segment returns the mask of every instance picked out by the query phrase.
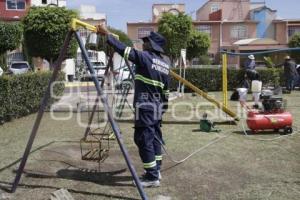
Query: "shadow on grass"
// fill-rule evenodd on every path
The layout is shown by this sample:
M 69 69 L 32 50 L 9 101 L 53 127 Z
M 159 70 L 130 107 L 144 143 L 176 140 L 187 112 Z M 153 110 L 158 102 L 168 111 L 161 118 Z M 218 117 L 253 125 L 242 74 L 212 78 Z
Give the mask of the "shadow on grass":
M 0 173 L 5 170 L 17 164 L 18 163 L 22 160 L 22 157 L 5 166 L 0 169 Z M 46 144 L 39 147 L 38 147 L 30 152 L 30 154 L 34 153 L 35 152 L 51 145 L 55 143 L 55 141 L 51 141 L 53 142 L 50 142 Z M 25 150 L 25 147 L 24 148 Z
M 65 143 L 79 143 L 79 141 L 69 141 L 65 140 L 67 141 L 52 141 L 46 144 L 42 145 L 31 151 L 29 155 L 45 148 L 46 147 L 47 147 L 55 143 L 60 143 L 58 142 Z M 0 173 L 5 170 L 8 169 L 13 166 L 20 162 L 22 159 L 22 157 L 5 166 L 1 168 L 0 169 Z M 25 147 L 24 148 L 25 150 Z
M 136 198 L 123 197 L 125 196 L 112 195 L 103 193 L 95 192 L 90 192 L 77 190 L 65 188 L 66 189 L 70 192 L 76 194 L 80 194 L 90 196 L 99 196 L 114 199 L 133 200 L 139 200 Z M 62 188 L 51 186 L 42 185 L 24 184 L 19 184 L 19 187 L 21 187 L 24 189 L 51 189 L 58 190 Z M 0 181 L 0 189 L 7 192 L 11 192 L 11 190 L 6 188 L 11 187 L 12 184 L 8 182 L 6 182 Z M 4 186 L 5 185 L 7 186 Z
M 246 132 L 248 136 L 252 136 L 255 137 L 257 135 L 269 135 L 278 136 L 283 135 L 283 132 L 265 131 L 259 131 L 255 133 L 254 134 L 251 130 L 247 130 Z M 245 132 L 243 131 L 233 131 L 234 134 L 245 135 Z
M 67 163 L 66 163 L 69 167 L 73 167 L 76 169 L 64 169 L 57 171 L 56 176 L 47 175 L 34 173 L 23 172 L 27 177 L 40 178 L 59 178 L 63 179 L 79 181 L 90 182 L 101 185 L 114 186 L 130 186 L 134 187 L 134 184 L 124 183 L 121 182 L 130 182 L 134 179 L 130 176 L 116 176 L 119 174 L 123 173 L 127 170 L 125 169 L 109 172 L 103 172 L 93 171 L 89 169 L 79 169 Z M 124 197 L 109 195 L 102 193 L 91 193 L 82 191 L 78 191 L 69 189 L 70 192 L 83 194 L 88 195 L 96 195 L 120 199 L 133 199 Z M 57 142 L 68 143 L 73 143 L 77 141 L 53 141 L 38 147 L 30 152 L 30 154 L 34 153 Z M 11 193 L 11 187 L 12 183 L 0 181 L 0 189 L 6 192 Z M 34 185 L 19 184 L 19 186 L 26 188 L 45 188 L 62 189 L 51 186 Z M 17 164 L 22 160 L 22 157 L 5 166 L 0 169 L 0 172 L 2 172 L 7 169 L 8 169 Z M 16 169 L 12 171 L 16 174 Z
M 85 182 L 89 182 L 101 185 L 112 186 L 133 186 L 133 184 L 125 183 L 123 182 L 129 182 L 133 180 L 134 179 L 130 176 L 118 176 L 118 174 L 122 174 L 122 173 L 126 172 L 126 169 L 116 170 L 118 171 L 104 172 L 99 172 L 95 170 L 85 169 L 87 168 L 84 168 L 80 169 L 62 169 L 58 171 L 57 170 L 56 176 L 47 175 L 41 174 L 43 173 L 24 172 L 24 173 L 27 177 L 36 178 L 48 178 L 46 179 L 52 178 L 56 178 Z

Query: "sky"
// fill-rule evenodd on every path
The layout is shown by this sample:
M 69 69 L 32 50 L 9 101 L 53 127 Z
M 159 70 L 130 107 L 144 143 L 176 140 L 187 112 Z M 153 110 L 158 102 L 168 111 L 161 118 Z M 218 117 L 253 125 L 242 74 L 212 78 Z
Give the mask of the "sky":
M 186 13 L 193 16 L 193 19 L 195 19 L 195 11 L 203 5 L 207 0 L 154 0 L 156 1 L 150 0 L 67 0 L 67 7 L 73 9 L 77 9 L 81 4 L 88 5 L 95 5 L 97 9 L 97 12 L 106 14 L 107 20 L 108 25 L 121 30 L 127 32 L 126 22 L 150 21 L 152 17 L 152 4 L 157 3 L 185 3 L 186 7 Z M 278 11 L 277 13 L 277 17 L 289 19 L 294 18 L 300 19 L 300 0 L 266 0 L 267 6 Z

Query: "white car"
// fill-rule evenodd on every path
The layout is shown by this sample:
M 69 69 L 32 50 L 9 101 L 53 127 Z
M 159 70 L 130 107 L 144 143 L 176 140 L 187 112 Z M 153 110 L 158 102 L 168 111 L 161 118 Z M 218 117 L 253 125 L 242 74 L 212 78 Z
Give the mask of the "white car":
M 9 68 L 9 72 L 12 74 L 16 75 L 17 74 L 21 74 L 26 73 L 30 70 L 30 66 L 28 62 L 24 61 L 16 61 L 14 62 L 13 62 Z
M 91 62 L 92 65 L 95 72 L 96 77 L 100 80 L 103 80 L 106 68 L 106 65 L 102 62 L 98 62 L 98 61 L 96 62 Z M 92 77 L 87 67 L 87 71 L 86 78 L 90 78 Z
M 107 66 L 102 62 L 95 62 L 91 64 L 93 65 L 93 67 L 98 78 L 102 78 L 103 80 L 105 72 Z
M 125 82 L 130 83 L 132 78 L 130 78 L 130 72 L 127 66 L 124 66 L 120 68 L 115 70 L 116 73 L 115 77 L 116 83 L 116 87 L 122 87 L 122 86 Z

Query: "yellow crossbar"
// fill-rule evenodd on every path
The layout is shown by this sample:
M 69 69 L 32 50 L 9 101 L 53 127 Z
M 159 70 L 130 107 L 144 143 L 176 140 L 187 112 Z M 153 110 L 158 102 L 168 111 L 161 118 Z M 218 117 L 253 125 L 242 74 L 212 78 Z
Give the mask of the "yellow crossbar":
M 223 105 L 223 104 L 216 100 L 212 97 L 210 96 L 205 92 L 198 88 L 194 85 L 171 70 L 170 71 L 170 75 L 174 77 L 175 79 L 179 81 L 187 87 L 191 89 L 193 91 L 207 100 L 215 105 L 220 109 L 223 111 L 235 120 L 238 121 L 239 121 L 239 119 L 236 113 L 231 110 Z
M 85 22 L 79 20 L 75 18 L 73 18 L 71 24 L 71 28 L 73 31 L 77 31 L 78 29 L 78 28 L 82 27 L 89 30 L 93 32 L 97 32 L 97 30 L 96 26 L 89 24 Z M 115 34 L 111 33 L 113 36 L 119 39 L 119 36 Z

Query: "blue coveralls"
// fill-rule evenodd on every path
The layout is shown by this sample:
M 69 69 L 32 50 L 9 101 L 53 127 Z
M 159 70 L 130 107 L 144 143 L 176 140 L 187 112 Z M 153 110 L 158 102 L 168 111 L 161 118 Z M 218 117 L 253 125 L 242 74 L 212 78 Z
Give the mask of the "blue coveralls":
M 170 64 L 166 58 L 162 57 L 162 55 L 156 52 L 148 51 L 139 51 L 133 48 L 126 46 L 109 34 L 107 42 L 121 55 L 132 62 L 136 65 L 135 76 L 135 92 L 134 96 L 135 118 L 135 124 L 134 141 L 138 147 L 140 156 L 144 166 L 145 172 L 146 170 L 145 178 L 149 180 L 158 180 L 158 170 L 160 170 L 162 159 L 162 152 L 161 148 L 162 134 L 160 126 L 161 126 L 162 114 L 167 107 L 169 80 L 169 68 Z

